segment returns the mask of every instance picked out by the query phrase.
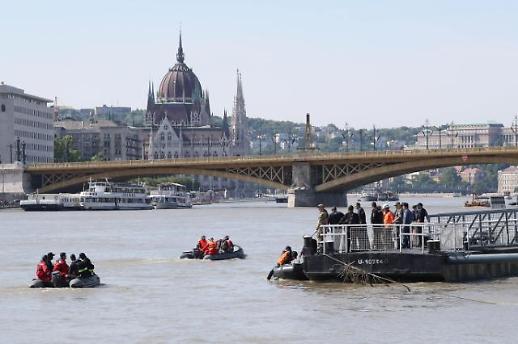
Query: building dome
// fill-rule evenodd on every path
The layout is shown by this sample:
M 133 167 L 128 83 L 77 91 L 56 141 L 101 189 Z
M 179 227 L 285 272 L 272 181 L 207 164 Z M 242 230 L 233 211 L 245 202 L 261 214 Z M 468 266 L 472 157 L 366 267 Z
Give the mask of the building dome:
M 180 36 L 179 46 L 178 51 L 176 56 L 177 62 L 164 76 L 160 84 L 158 91 L 158 100 L 162 102 L 193 103 L 200 100 L 202 94 L 200 82 L 192 70 L 184 62 L 184 57 L 181 38 Z

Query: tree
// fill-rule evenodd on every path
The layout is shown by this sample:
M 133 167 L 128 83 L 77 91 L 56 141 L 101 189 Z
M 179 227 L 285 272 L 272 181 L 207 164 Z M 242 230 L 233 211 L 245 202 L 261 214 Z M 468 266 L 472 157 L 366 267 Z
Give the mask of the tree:
M 81 155 L 80 151 L 73 148 L 73 137 L 69 135 L 66 135 L 60 138 L 56 137 L 54 143 L 54 160 L 57 162 L 72 162 L 81 161 Z
M 444 185 L 446 188 L 451 189 L 456 189 L 462 186 L 462 180 L 455 169 L 456 168 L 447 168 L 442 171 L 442 172 L 439 179 L 440 183 Z

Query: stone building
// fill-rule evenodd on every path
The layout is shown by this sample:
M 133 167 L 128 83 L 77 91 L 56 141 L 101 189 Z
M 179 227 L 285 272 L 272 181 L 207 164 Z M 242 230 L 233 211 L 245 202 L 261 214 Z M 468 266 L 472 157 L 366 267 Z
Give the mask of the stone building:
M 413 148 L 418 149 L 425 149 L 454 148 L 468 148 L 483 147 L 502 146 L 504 143 L 504 138 L 507 132 L 507 128 L 504 128 L 503 124 L 492 123 L 488 124 L 461 124 L 457 125 L 453 124 L 442 130 L 432 129 L 425 128 L 417 134 L 417 142 Z
M 518 186 L 518 166 L 512 166 L 498 172 L 498 193 L 504 193 L 506 192 L 513 193 L 517 190 Z
M 51 100 L 25 93 L 23 89 L 21 89 L 1 83 L 0 86 L 0 162 L 7 163 L 24 160 L 28 163 L 44 163 L 53 162 L 54 154 L 54 137 L 53 114 L 48 105 Z
M 149 84 L 146 117 L 149 133 L 146 139 L 147 143 L 144 154 L 146 159 L 172 159 L 182 157 L 190 158 L 205 157 L 211 157 L 249 154 L 249 145 L 247 120 L 242 86 L 241 75 L 238 70 L 237 77 L 237 86 L 230 126 L 226 111 L 223 115 L 223 122 L 221 126 L 214 125 L 210 106 L 209 91 L 203 90 L 199 80 L 190 67 L 186 66 L 181 37 L 180 38 L 175 65 L 170 68 L 164 76 L 156 93 L 153 84 Z
M 119 125 L 110 120 L 98 119 L 94 117 L 87 121 L 76 121 L 70 120 L 56 121 L 54 124 L 56 137 L 61 137 L 69 135 L 73 138 L 73 148 L 80 152 L 82 160 L 91 160 L 94 156 L 102 160 L 134 160 L 142 158 L 142 147 L 141 130 L 123 125 Z

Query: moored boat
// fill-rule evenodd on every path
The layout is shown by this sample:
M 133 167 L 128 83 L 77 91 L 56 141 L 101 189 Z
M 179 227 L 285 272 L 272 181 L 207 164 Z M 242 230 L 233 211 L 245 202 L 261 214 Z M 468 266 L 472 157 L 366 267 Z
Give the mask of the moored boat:
M 280 278 L 301 280 L 305 278 L 316 281 L 329 280 L 339 280 L 349 282 L 376 282 L 399 281 L 408 282 L 435 281 L 458 282 L 514 276 L 518 276 L 518 230 L 515 226 L 518 222 L 513 216 L 518 215 L 518 210 L 503 209 L 478 212 L 448 213 L 430 216 L 438 222 L 422 223 L 412 223 L 407 226 L 395 225 L 374 226 L 369 224 L 365 225 L 323 225 L 322 230 L 323 235 L 305 236 L 301 259 L 296 264 L 273 268 L 273 276 Z
M 107 181 L 90 181 L 88 189 L 80 193 L 81 201 L 81 207 L 86 210 L 148 210 L 153 208 L 153 206 L 145 200 L 147 196 L 145 187 L 139 184 L 119 183 L 112 183 L 106 180 Z
M 158 190 L 152 191 L 149 197 L 152 205 L 157 209 L 167 209 L 188 208 L 192 208 L 191 196 L 184 185 L 176 183 L 165 183 L 160 185 L 159 183 Z

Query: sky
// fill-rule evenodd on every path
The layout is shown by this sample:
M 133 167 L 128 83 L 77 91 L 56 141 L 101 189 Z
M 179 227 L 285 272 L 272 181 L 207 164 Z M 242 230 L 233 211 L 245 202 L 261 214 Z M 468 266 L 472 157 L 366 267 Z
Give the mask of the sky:
M 28 93 L 50 98 L 58 97 L 58 103 L 79 108 L 99 106 L 104 104 L 145 108 L 148 82 L 152 81 L 157 89 L 163 76 L 174 63 L 181 27 L 186 64 L 196 73 L 204 89 L 209 89 L 212 112 L 220 116 L 224 109 L 231 110 L 236 87 L 236 68 L 241 71 L 248 116 L 304 122 L 306 113 L 311 113 L 313 125 L 333 123 L 343 128 L 346 123 L 353 128 L 420 126 L 428 119 L 430 124 L 499 122 L 510 125 L 518 109 L 518 2 L 498 0 L 346 1 L 251 1 L 93 0 L 80 2 L 60 0 L 46 1 L 37 0 L 11 1 L 0 0 L 2 35 L 0 41 L 0 81 L 23 89 Z

